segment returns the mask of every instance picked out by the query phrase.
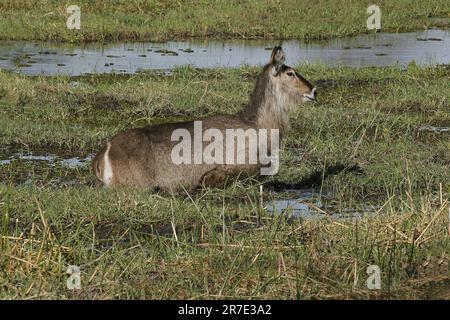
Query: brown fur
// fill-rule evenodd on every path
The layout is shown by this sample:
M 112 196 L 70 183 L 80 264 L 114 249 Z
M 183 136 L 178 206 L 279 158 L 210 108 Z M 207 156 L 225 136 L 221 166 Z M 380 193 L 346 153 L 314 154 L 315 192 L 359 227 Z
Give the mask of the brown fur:
M 171 159 L 171 150 L 177 142 L 171 142 L 171 135 L 174 130 L 180 128 L 187 129 L 193 138 L 194 121 L 176 123 L 169 123 L 128 130 L 117 135 L 110 140 L 110 149 L 108 155 L 113 174 L 110 186 L 130 186 L 142 188 L 157 188 L 174 191 L 184 189 L 191 190 L 200 186 L 223 186 L 225 182 L 237 176 L 257 174 L 260 165 L 256 164 L 229 165 L 223 164 L 187 164 L 175 165 Z M 284 65 L 284 53 L 280 47 L 275 47 L 272 53 L 271 60 L 263 69 L 258 78 L 248 106 L 239 114 L 235 116 L 221 115 L 202 119 L 203 131 L 209 128 L 215 128 L 224 133 L 226 129 L 279 129 L 281 136 L 285 134 L 289 127 L 289 110 L 291 106 L 304 100 L 314 100 L 310 97 L 316 93 L 311 84 L 303 78 L 291 68 Z M 93 159 L 92 166 L 95 175 L 102 181 L 105 168 L 105 153 L 108 147 L 104 146 Z

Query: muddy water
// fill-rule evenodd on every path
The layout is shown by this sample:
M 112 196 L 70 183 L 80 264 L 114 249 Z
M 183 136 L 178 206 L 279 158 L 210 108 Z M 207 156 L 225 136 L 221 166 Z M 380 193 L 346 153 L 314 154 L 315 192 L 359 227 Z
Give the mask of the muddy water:
M 295 190 L 287 190 L 283 196 L 276 200 L 271 201 L 264 206 L 269 214 L 276 215 L 283 215 L 289 218 L 313 220 L 323 219 L 325 218 L 335 220 L 350 220 L 359 219 L 367 217 L 374 217 L 377 213 L 377 208 L 371 207 L 366 207 L 361 210 L 351 209 L 342 209 L 333 204 L 333 196 L 330 194 L 323 194 L 313 189 L 299 189 Z
M 170 41 L 166 43 L 124 43 L 102 44 L 95 43 L 82 46 L 77 46 L 47 42 L 32 42 L 0 41 L 0 68 L 12 70 L 31 75 L 78 75 L 92 73 L 134 73 L 145 70 L 169 70 L 177 66 L 190 65 L 201 68 L 234 67 L 245 64 L 250 65 L 260 65 L 266 63 L 271 48 L 280 42 L 271 40 L 190 40 L 186 41 Z M 323 41 L 302 42 L 298 41 L 285 41 L 283 45 L 287 53 L 287 63 L 293 65 L 304 62 L 320 62 L 332 66 L 342 65 L 355 67 L 364 66 L 373 66 L 406 65 L 414 60 L 418 65 L 441 64 L 450 63 L 450 30 L 429 30 L 423 32 L 401 33 L 381 33 Z
M 54 165 L 58 164 L 64 167 L 72 169 L 86 167 L 90 162 L 93 156 L 89 156 L 85 158 L 80 158 L 76 157 L 70 158 L 65 159 L 54 155 L 35 155 L 31 153 L 27 154 L 20 153 L 16 153 L 4 159 L 0 159 L 0 166 L 10 164 L 13 162 L 18 160 L 34 162 L 41 162 L 46 163 L 46 165 L 54 166 Z

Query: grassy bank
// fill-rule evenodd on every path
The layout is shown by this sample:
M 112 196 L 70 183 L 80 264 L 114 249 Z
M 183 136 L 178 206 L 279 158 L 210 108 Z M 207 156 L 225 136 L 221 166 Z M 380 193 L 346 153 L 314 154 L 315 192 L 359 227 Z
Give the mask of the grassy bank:
M 76 42 L 81 41 L 142 40 L 163 40 L 176 38 L 199 37 L 270 38 L 282 38 L 313 39 L 352 35 L 366 32 L 367 8 L 374 1 L 347 0 L 343 1 L 322 0 L 314 2 L 289 0 L 285 1 L 229 1 L 225 0 L 207 1 L 190 1 L 148 0 L 128 1 L 120 0 L 112 2 L 95 0 L 61 1 L 50 0 L 30 1 L 5 0 L 0 3 L 0 39 L 51 40 Z M 382 9 L 382 30 L 395 32 L 422 29 L 432 27 L 449 27 L 450 3 L 445 0 L 432 0 L 419 2 L 412 0 L 391 1 L 381 0 L 375 3 Z M 67 16 L 66 8 L 75 4 L 81 8 L 81 30 L 67 30 L 66 25 Z
M 450 76 L 449 66 L 429 68 L 409 67 L 407 71 L 396 68 L 328 68 L 317 64 L 299 67 L 300 73 L 320 88 L 318 102 L 300 107 L 292 113 L 292 129 L 284 142 L 279 175 L 266 181 L 238 182 L 226 190 L 203 190 L 193 195 L 171 195 L 132 190 L 106 190 L 98 188 L 88 168 L 74 168 L 22 160 L 0 165 L 0 297 L 89 298 L 449 298 L 449 251 L 450 133 L 419 130 L 424 125 L 440 127 L 450 126 L 450 90 L 444 85 Z M 198 70 L 182 67 L 169 76 L 152 74 L 131 76 L 107 75 L 103 76 L 35 78 L 0 72 L 0 161 L 18 152 L 37 155 L 53 154 L 62 158 L 83 157 L 95 151 L 107 137 L 125 128 L 164 121 L 239 111 L 248 100 L 258 68 Z M 333 194 L 334 212 L 373 206 L 377 211 L 376 217 L 359 220 L 297 220 L 269 214 L 260 204 L 283 196 L 268 189 L 271 182 L 295 184 Z M 66 268 L 73 264 L 81 267 L 82 291 L 71 291 L 66 288 Z M 368 291 L 366 268 L 373 263 L 381 268 L 382 290 Z M 259 183 L 265 183 L 263 195 L 259 193 Z

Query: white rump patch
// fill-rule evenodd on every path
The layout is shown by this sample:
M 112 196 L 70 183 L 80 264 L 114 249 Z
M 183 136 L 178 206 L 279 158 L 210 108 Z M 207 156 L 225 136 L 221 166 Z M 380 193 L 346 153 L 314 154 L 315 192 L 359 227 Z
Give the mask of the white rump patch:
M 109 141 L 107 144 L 107 149 L 104 155 L 104 160 L 103 181 L 106 186 L 109 186 L 111 183 L 113 176 L 113 172 L 111 163 L 109 157 L 109 152 L 111 147 L 111 143 Z

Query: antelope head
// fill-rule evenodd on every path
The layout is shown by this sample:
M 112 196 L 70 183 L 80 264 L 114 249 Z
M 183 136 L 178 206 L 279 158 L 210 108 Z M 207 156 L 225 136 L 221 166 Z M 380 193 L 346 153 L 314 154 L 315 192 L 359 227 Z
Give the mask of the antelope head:
M 290 102 L 294 103 L 299 102 L 308 102 L 316 100 L 317 92 L 316 88 L 314 87 L 293 68 L 285 65 L 285 55 L 281 46 L 278 46 L 273 49 L 269 63 L 270 72 L 272 79 L 278 90 L 280 95 L 289 97 Z

